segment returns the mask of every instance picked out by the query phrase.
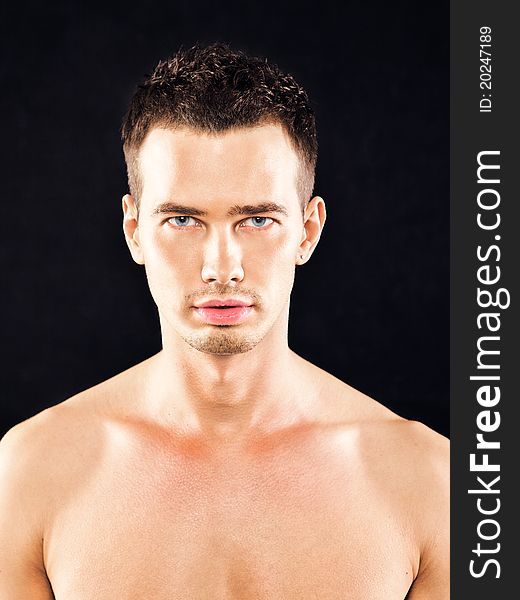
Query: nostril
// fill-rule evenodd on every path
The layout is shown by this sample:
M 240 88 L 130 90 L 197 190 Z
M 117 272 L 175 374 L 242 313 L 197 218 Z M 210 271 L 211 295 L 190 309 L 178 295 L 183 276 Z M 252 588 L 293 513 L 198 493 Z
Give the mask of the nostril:
M 216 282 L 224 285 L 230 282 L 238 283 L 244 279 L 244 272 L 241 265 L 238 262 L 234 264 L 218 264 L 214 265 L 210 263 L 203 266 L 201 273 L 201 277 L 203 281 L 208 283 L 212 282 L 212 283 Z

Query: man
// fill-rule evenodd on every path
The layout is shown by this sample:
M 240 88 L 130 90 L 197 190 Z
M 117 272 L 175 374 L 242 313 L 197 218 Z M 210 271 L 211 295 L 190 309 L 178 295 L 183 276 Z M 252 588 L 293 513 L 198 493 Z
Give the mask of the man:
M 134 261 L 145 266 L 150 289 L 159 311 L 164 349 L 135 367 L 14 427 L 1 443 L 0 546 L 0 598 L 9 600 L 172 599 L 268 599 L 443 600 L 449 597 L 448 548 L 447 440 L 420 424 L 407 421 L 291 352 L 287 342 L 289 300 L 296 266 L 310 260 L 325 222 L 324 199 L 312 195 L 317 148 L 314 118 L 306 94 L 293 79 L 270 64 L 218 45 L 182 51 L 160 65 L 135 94 L 122 128 L 130 191 L 123 199 L 124 234 Z

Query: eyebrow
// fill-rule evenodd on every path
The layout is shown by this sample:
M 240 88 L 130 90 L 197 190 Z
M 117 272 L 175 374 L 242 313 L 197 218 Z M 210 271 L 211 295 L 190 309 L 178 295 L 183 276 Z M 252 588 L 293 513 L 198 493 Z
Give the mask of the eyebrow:
M 152 215 L 156 215 L 168 213 L 179 213 L 183 215 L 192 216 L 203 216 L 207 215 L 207 212 L 196 208 L 178 204 L 167 202 L 159 205 L 153 210 Z
M 254 205 L 235 205 L 228 210 L 228 216 L 245 215 L 254 215 L 269 212 L 282 214 L 288 216 L 286 208 L 281 205 L 274 203 L 262 203 Z M 207 211 L 175 203 L 166 202 L 159 205 L 153 210 L 152 215 L 156 215 L 168 213 L 177 213 L 188 216 L 207 216 Z
M 226 213 L 230 216 L 241 215 L 255 215 L 259 213 L 263 213 L 270 212 L 279 213 L 288 216 L 287 210 L 282 206 L 275 203 L 262 203 L 254 205 L 235 205 Z

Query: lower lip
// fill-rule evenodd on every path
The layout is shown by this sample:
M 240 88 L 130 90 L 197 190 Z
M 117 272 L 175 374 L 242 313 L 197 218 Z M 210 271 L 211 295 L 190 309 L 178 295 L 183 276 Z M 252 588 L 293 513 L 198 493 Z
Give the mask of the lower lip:
M 195 313 L 206 323 L 214 325 L 235 325 L 244 321 L 253 310 L 253 306 L 234 306 L 225 308 L 203 307 L 195 308 Z

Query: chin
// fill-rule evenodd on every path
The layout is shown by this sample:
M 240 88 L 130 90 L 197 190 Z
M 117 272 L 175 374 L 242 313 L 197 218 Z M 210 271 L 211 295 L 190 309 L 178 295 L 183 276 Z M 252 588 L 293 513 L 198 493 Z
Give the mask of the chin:
M 204 353 L 223 356 L 239 354 L 245 353 L 251 350 L 261 341 L 263 336 L 254 336 L 236 332 L 230 327 L 225 327 L 220 326 L 219 331 L 215 331 L 208 333 L 192 335 L 183 339 L 193 348 Z

